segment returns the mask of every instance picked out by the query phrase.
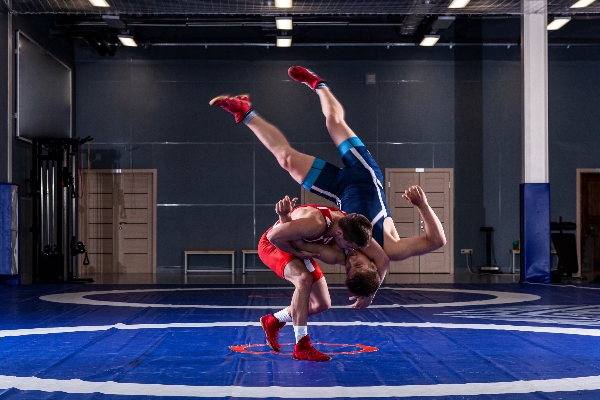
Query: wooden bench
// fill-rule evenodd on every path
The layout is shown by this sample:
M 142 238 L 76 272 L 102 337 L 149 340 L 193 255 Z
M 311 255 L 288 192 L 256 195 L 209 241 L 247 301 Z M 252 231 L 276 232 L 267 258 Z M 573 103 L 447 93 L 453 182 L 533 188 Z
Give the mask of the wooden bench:
M 244 275 L 247 271 L 254 272 L 252 271 L 259 272 L 271 271 L 268 267 L 258 268 L 246 268 L 246 256 L 249 254 L 258 254 L 258 250 L 242 250 L 242 258 L 243 256 L 242 265 L 243 273 Z
M 521 273 L 520 272 L 520 264 L 518 271 L 515 267 L 516 262 L 516 258 L 520 255 L 520 248 L 519 250 L 511 249 L 510 251 L 511 255 L 510 266 L 510 272 L 511 274 L 515 274 L 517 272 Z M 550 253 L 551 259 L 551 269 L 552 267 L 552 255 L 554 255 L 558 257 L 556 251 L 555 249 L 551 249 Z M 558 262 L 558 258 L 557 259 L 557 264 Z
M 223 270 L 207 269 L 188 269 L 188 255 L 226 255 L 231 256 L 231 274 L 234 274 L 235 266 L 235 250 L 184 250 L 184 269 L 186 276 L 188 272 L 223 272 Z

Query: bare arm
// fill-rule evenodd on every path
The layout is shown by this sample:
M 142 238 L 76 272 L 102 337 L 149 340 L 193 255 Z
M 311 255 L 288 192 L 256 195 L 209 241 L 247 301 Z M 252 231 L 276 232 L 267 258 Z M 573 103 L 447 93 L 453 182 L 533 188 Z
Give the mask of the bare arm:
M 312 237 L 320 235 L 324 228 L 322 228 L 319 220 L 312 218 L 300 218 L 275 227 L 268 233 L 267 238 L 271 243 L 281 250 L 300 258 L 307 258 L 307 254 L 301 254 L 292 246 L 292 242 L 298 241 L 305 237 Z
M 442 225 L 439 219 L 428 204 L 425 194 L 419 186 L 413 186 L 406 190 L 403 196 L 407 202 L 416 206 L 420 213 L 424 223 L 425 236 L 417 236 L 402 239 L 385 248 L 391 260 L 398 261 L 414 256 L 422 255 L 440 248 L 446 244 L 446 239 Z
M 276 212 L 279 216 L 279 220 L 281 224 L 283 224 L 292 220 L 290 213 L 292 209 L 293 209 L 298 198 L 290 199 L 287 194 L 284 198 L 276 203 L 276 209 L 275 207 Z
M 390 260 L 388 256 L 377 242 L 373 238 L 367 247 L 360 249 L 367 257 L 373 261 L 377 269 L 380 281 L 379 286 L 382 284 L 389 268 L 389 264 Z M 351 307 L 360 309 L 368 307 L 372 302 L 376 294 L 376 291 L 368 296 L 351 296 L 350 299 L 356 301 Z
M 345 255 L 344 250 L 340 248 L 334 244 L 325 245 L 312 242 L 306 242 L 302 240 L 299 240 L 292 243 L 293 246 L 299 250 L 304 252 L 316 254 L 314 257 L 328 264 L 338 264 L 343 265 L 345 262 Z
M 300 240 L 305 237 L 310 237 L 319 236 L 326 228 L 324 219 L 322 220 L 321 215 L 318 211 L 314 212 L 310 210 L 303 210 L 301 218 L 293 220 L 290 213 L 294 206 L 297 198 L 291 200 L 287 195 L 276 204 L 275 211 L 279 216 L 280 224 L 272 229 L 267 235 L 267 239 L 274 245 L 281 250 L 299 258 L 306 258 L 317 257 L 318 253 L 303 251 L 292 244 Z
M 371 237 L 371 241 L 367 247 L 360 249 L 364 254 L 375 263 L 378 272 L 380 276 L 380 286 L 383 281 L 389 268 L 390 259 L 381 246 Z

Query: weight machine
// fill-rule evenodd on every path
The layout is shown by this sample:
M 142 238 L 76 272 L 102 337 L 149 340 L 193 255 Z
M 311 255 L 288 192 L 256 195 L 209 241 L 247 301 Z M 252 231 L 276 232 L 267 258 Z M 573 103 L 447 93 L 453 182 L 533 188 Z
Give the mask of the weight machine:
M 33 283 L 74 283 L 93 282 L 91 279 L 76 279 L 74 271 L 74 261 L 78 255 L 86 252 L 84 244 L 76 240 L 77 224 L 77 195 L 78 191 L 76 155 L 81 145 L 92 140 L 89 136 L 83 139 L 62 138 L 58 139 L 37 139 L 32 141 L 33 149 L 31 179 L 33 203 L 33 221 L 31 230 L 33 237 Z
M 562 222 L 562 215 L 557 222 L 550 222 L 550 231 L 559 231 L 559 233 L 552 233 L 551 238 L 558 258 L 556 270 L 551 270 L 551 283 L 560 283 L 562 278 L 571 278 L 573 273 L 579 273 L 579 264 L 577 254 L 576 237 L 574 233 L 564 233 L 564 231 L 575 231 L 577 227 L 576 223 L 570 222 Z

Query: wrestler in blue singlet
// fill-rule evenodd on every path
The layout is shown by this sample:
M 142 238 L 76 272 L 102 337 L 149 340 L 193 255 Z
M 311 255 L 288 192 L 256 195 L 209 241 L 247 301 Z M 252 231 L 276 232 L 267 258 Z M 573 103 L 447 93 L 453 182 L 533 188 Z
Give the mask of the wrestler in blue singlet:
M 373 226 L 373 238 L 383 247 L 383 220 L 390 215 L 385 196 L 383 185 L 384 179 L 379 167 L 360 139 L 356 137 L 352 137 L 338 146 L 338 151 L 346 168 L 342 169 L 321 159 L 316 158 L 302 185 L 306 189 L 335 203 L 342 210 L 347 213 L 355 213 L 362 214 L 370 220 Z

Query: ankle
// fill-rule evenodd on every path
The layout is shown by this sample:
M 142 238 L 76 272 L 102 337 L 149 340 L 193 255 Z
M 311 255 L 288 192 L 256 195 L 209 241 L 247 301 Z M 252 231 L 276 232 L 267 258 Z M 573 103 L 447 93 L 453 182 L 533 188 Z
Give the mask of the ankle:
M 248 125 L 249 122 L 258 115 L 255 110 L 254 111 L 251 107 L 245 115 L 242 121 L 245 125 Z
M 322 81 L 317 84 L 315 88 L 315 92 L 319 93 L 316 91 L 320 89 L 325 89 L 329 91 L 330 90 L 326 82 L 324 81 Z
M 294 324 L 294 329 L 296 341 L 297 344 L 304 336 L 308 335 L 307 334 L 307 326 L 295 326 Z

